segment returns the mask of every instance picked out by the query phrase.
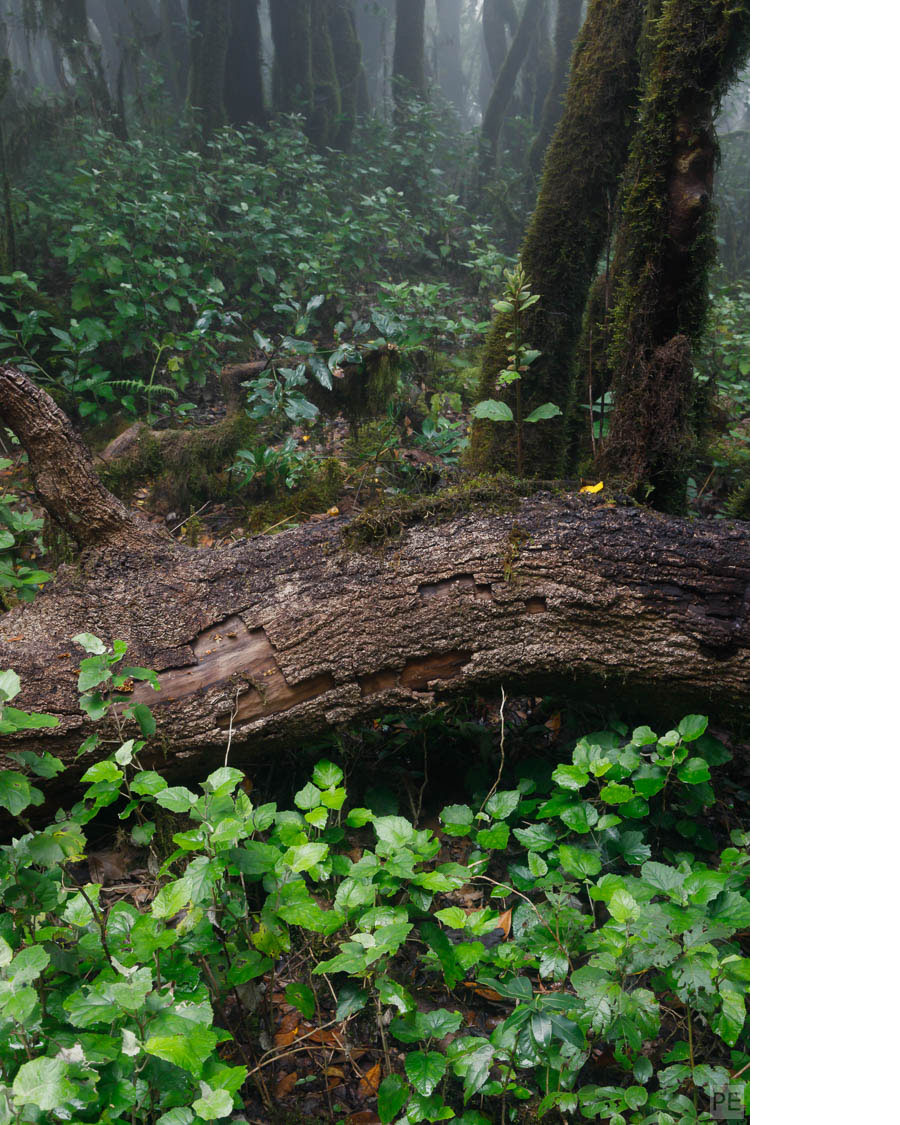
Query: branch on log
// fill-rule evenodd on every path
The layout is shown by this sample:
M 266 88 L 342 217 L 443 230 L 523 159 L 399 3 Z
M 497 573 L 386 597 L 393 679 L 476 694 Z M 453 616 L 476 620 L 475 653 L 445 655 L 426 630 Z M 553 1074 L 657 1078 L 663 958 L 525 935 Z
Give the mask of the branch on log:
M 567 690 L 609 699 L 646 717 L 698 709 L 722 722 L 746 717 L 748 686 L 748 526 L 726 521 L 684 521 L 634 509 L 611 509 L 593 496 L 536 494 L 514 512 L 461 514 L 442 524 L 420 524 L 377 549 L 350 550 L 337 523 L 308 525 L 273 537 L 262 536 L 212 552 L 152 538 L 101 486 L 93 481 L 88 514 L 72 525 L 109 527 L 114 514 L 122 531 L 95 536 L 75 566 L 67 566 L 33 604 L 0 617 L 0 668 L 13 667 L 23 679 L 18 706 L 59 716 L 59 728 L 7 737 L 6 749 L 46 748 L 69 762 L 81 741 L 95 729 L 78 710 L 76 682 L 80 653 L 69 638 L 82 631 L 128 642 L 128 662 L 159 671 L 160 693 L 139 684 L 133 698 L 153 705 L 169 772 L 211 754 L 217 762 L 232 737 L 232 761 L 248 750 L 296 746 L 303 737 L 337 725 L 363 722 L 388 710 L 413 710 L 502 685 L 508 690 Z M 43 463 L 42 493 L 64 512 L 85 495 L 68 493 L 65 478 L 45 483 L 54 470 Z M 56 415 L 55 445 L 64 458 L 86 456 L 66 423 Z M 1 416 L 14 427 L 22 415 L 0 398 Z M 16 430 L 31 454 L 29 430 Z

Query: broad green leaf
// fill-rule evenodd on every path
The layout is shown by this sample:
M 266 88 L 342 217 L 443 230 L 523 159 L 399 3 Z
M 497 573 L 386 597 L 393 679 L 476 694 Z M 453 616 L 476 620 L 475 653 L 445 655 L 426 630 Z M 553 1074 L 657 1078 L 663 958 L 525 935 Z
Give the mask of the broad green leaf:
M 485 809 L 495 820 L 504 820 L 516 809 L 521 799 L 521 792 L 517 789 L 515 790 L 495 792 L 486 802 Z
M 21 683 L 20 678 L 16 672 L 12 670 L 4 670 L 0 672 L 0 703 L 8 701 L 18 695 L 21 689 Z
M 497 400 L 487 399 L 476 404 L 472 412 L 473 417 L 498 422 L 514 422 L 514 415 L 509 406 Z
M 433 1092 L 445 1073 L 447 1062 L 445 1055 L 438 1052 L 428 1052 L 416 1051 L 408 1054 L 404 1064 L 407 1076 L 413 1087 L 420 1093 L 427 1097 Z
M 629 801 L 635 796 L 635 792 L 630 786 L 614 783 L 610 783 L 601 788 L 600 792 L 600 796 L 603 801 L 609 804 L 623 804 Z
M 192 1109 L 204 1121 L 220 1120 L 230 1114 L 234 1104 L 232 1095 L 225 1090 L 219 1089 L 210 1091 L 192 1103 Z
M 611 915 L 617 922 L 622 923 L 635 920 L 640 916 L 640 908 L 632 895 L 626 890 L 620 888 L 614 891 L 608 903 L 608 908 Z
M 68 1064 L 57 1058 L 50 1058 L 44 1056 L 26 1062 L 20 1067 L 12 1084 L 13 1101 L 16 1106 L 34 1105 L 45 1112 L 61 1109 L 65 1103 L 78 1095 L 78 1089 L 68 1078 Z
M 559 861 L 565 870 L 583 879 L 596 876 L 602 868 L 602 861 L 596 853 L 563 843 L 559 848 Z
M 552 778 L 561 788 L 572 790 L 579 790 L 590 782 L 590 776 L 587 770 L 581 766 L 571 765 L 560 765 L 553 771 Z
M 562 413 L 561 409 L 551 402 L 547 402 L 538 407 L 523 420 L 527 423 L 535 423 L 541 420 L 549 419 L 561 415 Z
M 703 783 L 711 778 L 709 767 L 705 759 L 698 757 L 692 757 L 677 768 L 676 772 L 679 779 L 686 784 L 694 785 Z
M 326 760 L 320 760 L 314 768 L 312 778 L 315 785 L 324 790 L 338 786 L 343 778 L 343 770 L 335 764 Z
M 502 822 L 493 825 L 489 828 L 478 831 L 476 835 L 476 841 L 480 847 L 491 850 L 502 850 L 507 847 L 510 831 L 508 826 Z
M 294 873 L 298 873 L 309 870 L 321 862 L 328 856 L 329 848 L 327 844 L 321 843 L 309 843 L 288 848 L 284 856 L 285 865 Z
M 474 813 L 470 807 L 462 805 L 452 805 L 444 808 L 439 816 L 444 826 L 444 830 L 448 835 L 459 836 L 467 835 L 474 820 Z
M 746 1018 L 746 1010 L 744 997 L 739 993 L 729 989 L 720 991 L 721 1003 L 721 1008 L 712 1019 L 713 1030 L 731 1047 L 735 1045 L 743 1028 Z
M 679 722 L 677 729 L 683 741 L 688 742 L 693 741 L 703 735 L 706 730 L 708 723 L 708 718 L 700 715 L 688 715 Z
M 73 636 L 72 640 L 88 652 L 93 654 L 100 655 L 106 653 L 106 647 L 101 640 L 92 634 L 87 633 L 84 633 Z
M 297 1008 L 306 1019 L 311 1019 L 315 1012 L 315 995 L 310 987 L 300 982 L 293 982 L 285 987 L 285 997 L 288 1003 Z
M 383 1125 L 387 1125 L 394 1120 L 406 1101 L 408 1093 L 408 1087 L 399 1075 L 394 1074 L 384 1078 L 379 1085 L 377 1102 L 379 1118 Z

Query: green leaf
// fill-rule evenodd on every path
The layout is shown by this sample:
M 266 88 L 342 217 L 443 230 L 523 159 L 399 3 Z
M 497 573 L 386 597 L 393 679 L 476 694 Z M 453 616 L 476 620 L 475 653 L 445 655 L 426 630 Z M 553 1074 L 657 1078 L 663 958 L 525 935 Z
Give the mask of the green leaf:
M 296 805 L 303 810 L 311 810 L 317 808 L 321 803 L 321 792 L 318 787 L 310 782 L 301 790 L 296 794 L 294 800 Z
M 34 1105 L 44 1111 L 58 1110 L 67 1102 L 78 1095 L 78 1088 L 67 1078 L 68 1064 L 58 1058 L 39 1057 L 23 1064 L 18 1071 L 12 1085 L 13 1101 L 16 1106 Z
M 427 1097 L 434 1091 L 446 1071 L 447 1061 L 445 1056 L 438 1052 L 428 1052 L 416 1051 L 408 1054 L 405 1061 L 405 1070 L 411 1084 L 417 1091 Z
M 580 765 L 559 765 L 553 772 L 551 777 L 560 787 L 569 790 L 579 790 L 590 782 L 590 776 L 587 770 Z
M 171 1035 L 152 1035 L 153 1024 L 150 1025 L 150 1034 L 145 1043 L 145 1052 L 174 1064 L 187 1071 L 198 1079 L 206 1061 L 213 1052 L 217 1041 L 217 1032 L 184 1019 L 180 1021 L 183 1026 L 182 1034 Z
M 527 423 L 534 423 L 562 415 L 561 409 L 551 402 L 547 402 L 538 407 L 523 420 Z
M 315 1013 L 315 995 L 311 988 L 301 982 L 293 982 L 285 987 L 285 995 L 287 1002 L 297 1008 L 306 1019 L 311 1019 Z
M 559 861 L 565 870 L 583 879 L 596 876 L 602 868 L 602 861 L 596 853 L 563 843 L 559 848 Z
M 454 929 L 463 929 L 466 923 L 467 915 L 460 907 L 453 906 L 435 912 L 435 916 L 446 925 Z
M 169 811 L 177 813 L 185 813 L 189 811 L 199 798 L 184 787 L 172 787 L 163 790 L 155 794 L 155 802 Z
M 339 785 L 343 777 L 343 770 L 335 764 L 326 760 L 320 760 L 314 768 L 312 778 L 313 782 L 321 789 L 328 789 Z
M 622 923 L 635 920 L 640 916 L 640 908 L 632 895 L 626 890 L 620 888 L 614 891 L 608 903 L 608 908 L 611 915 L 617 922 Z
M 711 775 L 708 764 L 702 757 L 691 757 L 676 769 L 677 777 L 686 784 L 693 785 L 700 784 L 709 780 Z
M 688 742 L 693 741 L 705 733 L 708 723 L 708 718 L 700 715 L 688 715 L 679 722 L 677 729 L 683 741 Z
M 349 983 L 340 988 L 337 999 L 336 1016 L 337 1021 L 344 1020 L 364 1008 L 367 1001 L 367 993 L 355 984 Z
M 234 1104 L 232 1095 L 225 1090 L 211 1090 L 206 1094 L 192 1103 L 192 1109 L 204 1121 L 218 1120 L 230 1114 Z
M 377 1103 L 379 1120 L 385 1125 L 393 1121 L 406 1101 L 409 1088 L 399 1075 L 389 1075 L 382 1080 L 379 1086 Z
M 631 741 L 634 746 L 640 747 L 653 744 L 657 741 L 657 735 L 647 726 L 640 726 L 633 731 Z
M 88 652 L 94 654 L 98 655 L 106 653 L 106 647 L 101 640 L 92 634 L 86 633 L 82 633 L 73 637 L 72 640 Z
M 284 855 L 284 861 L 293 873 L 298 873 L 309 870 L 321 862 L 328 856 L 329 848 L 327 844 L 319 843 L 308 843 L 303 845 L 288 848 Z
M 0 671 L 0 703 L 13 699 L 21 691 L 21 683 L 20 678 L 16 672 L 12 670 Z
M 0 771 L 0 806 L 7 809 L 12 815 L 16 816 L 33 803 L 33 797 L 38 791 L 34 789 L 23 775 L 14 771 Z
M 521 792 L 517 789 L 515 790 L 495 792 L 486 802 L 485 809 L 495 820 L 505 820 L 517 807 L 521 798 Z
M 614 783 L 610 783 L 600 789 L 600 796 L 603 801 L 609 804 L 623 804 L 629 801 L 635 796 L 635 792 L 630 786 Z
M 502 822 L 493 825 L 476 833 L 476 841 L 480 847 L 491 850 L 502 850 L 506 848 L 509 840 L 510 831 L 508 826 Z
M 402 1015 L 415 1011 L 415 1001 L 407 989 L 397 982 L 385 977 L 378 977 L 374 983 L 383 1004 L 391 1005 L 397 1008 L 398 1012 Z
M 721 1002 L 721 1010 L 711 1019 L 713 1029 L 731 1048 L 735 1045 L 743 1028 L 746 1018 L 746 1010 L 744 997 L 740 993 L 728 989 L 720 992 Z
M 472 412 L 473 417 L 498 422 L 514 422 L 514 415 L 509 406 L 497 400 L 487 399 L 476 404 Z
M 470 807 L 463 805 L 452 805 L 444 808 L 440 814 L 440 818 L 444 826 L 444 830 L 448 835 L 457 836 L 463 836 L 467 835 L 474 820 L 474 813 Z

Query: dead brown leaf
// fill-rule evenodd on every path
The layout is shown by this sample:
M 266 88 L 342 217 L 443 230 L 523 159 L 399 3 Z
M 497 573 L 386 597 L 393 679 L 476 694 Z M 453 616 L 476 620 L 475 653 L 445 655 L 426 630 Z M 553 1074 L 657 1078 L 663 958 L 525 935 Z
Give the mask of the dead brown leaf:
M 380 1084 L 381 1074 L 381 1065 L 380 1061 L 376 1061 L 376 1063 L 364 1073 L 360 1083 L 360 1095 L 364 1097 L 376 1096 Z
M 275 1092 L 276 1099 L 283 1099 L 289 1095 L 293 1090 L 296 1084 L 299 1075 L 297 1071 L 293 1070 L 281 1077 L 277 1084 Z

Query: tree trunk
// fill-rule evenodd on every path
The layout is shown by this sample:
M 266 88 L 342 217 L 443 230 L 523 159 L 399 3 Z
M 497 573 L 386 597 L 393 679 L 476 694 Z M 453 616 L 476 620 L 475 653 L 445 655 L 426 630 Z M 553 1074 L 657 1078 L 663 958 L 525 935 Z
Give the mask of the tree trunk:
M 444 95 L 465 121 L 467 113 L 466 98 L 466 83 L 462 65 L 461 42 L 461 22 L 462 0 L 436 0 L 436 8 L 438 24 L 437 61 L 438 80 Z
M 84 631 L 128 643 L 128 663 L 158 671 L 161 691 L 140 683 L 128 700 L 151 704 L 160 727 L 155 743 L 168 775 L 229 751 L 233 762 L 252 752 L 295 746 L 303 737 L 392 711 L 431 708 L 435 702 L 484 690 L 571 691 L 612 702 L 622 713 L 672 720 L 686 711 L 703 711 L 724 722 L 746 719 L 748 680 L 748 526 L 730 521 L 685 521 L 603 503 L 599 497 L 542 493 L 521 500 L 509 484 L 424 498 L 405 513 L 377 510 L 348 525 L 319 523 L 212 551 L 196 551 L 160 537 L 107 493 L 91 470 L 89 456 L 62 412 L 18 371 L 0 366 L 0 416 L 28 450 L 40 500 L 81 546 L 82 552 L 33 603 L 0 617 L 0 668 L 15 668 L 24 684 L 17 706 L 58 716 L 59 727 L 6 737 L 5 750 L 46 749 L 70 764 L 81 741 L 96 728 L 78 710 L 76 634 Z
M 482 27 L 485 47 L 487 53 L 492 83 L 496 82 L 508 52 L 507 33 L 510 41 L 514 38 L 518 25 L 518 18 L 512 0 L 483 0 L 482 19 Z
M 393 91 L 395 106 L 395 116 L 398 121 L 405 120 L 407 104 L 412 100 L 425 101 L 426 94 L 424 34 L 425 20 L 425 0 L 395 0 L 396 23 L 393 64 Z
M 226 63 L 230 26 L 230 3 L 221 4 L 215 0 L 189 0 L 189 14 L 191 22 L 191 74 L 189 86 L 189 103 L 199 109 L 201 134 L 206 139 L 226 122 L 224 96 Z
M 315 145 L 320 148 L 331 147 L 335 140 L 341 106 L 340 91 L 328 18 L 331 0 L 312 0 L 311 21 L 311 36 L 313 95 L 307 126 L 307 134 Z
M 265 124 L 261 63 L 261 38 L 258 5 L 258 0 L 231 0 L 231 28 L 226 57 L 224 95 L 227 116 L 230 123 L 239 125 L 249 123 L 260 125 Z
M 546 478 L 562 475 L 566 457 L 566 423 L 574 408 L 573 358 L 589 289 L 609 233 L 607 196 L 615 197 L 627 153 L 639 79 L 636 50 L 641 26 L 643 0 L 592 0 L 576 44 L 564 113 L 548 150 L 540 193 L 521 251 L 521 261 L 539 302 L 524 315 L 523 340 L 542 353 L 522 379 L 523 414 L 550 400 L 561 408 L 563 417 L 527 426 L 525 435 L 526 471 Z M 478 421 L 472 431 L 471 463 L 478 468 L 516 466 L 514 427 Z M 507 366 L 509 315 L 496 314 L 484 352 L 479 398 L 497 398 L 496 377 Z
M 538 133 L 533 142 L 529 155 L 530 164 L 535 176 L 539 174 L 547 147 L 562 114 L 573 44 L 581 25 L 582 13 L 582 0 L 558 0 L 556 19 L 554 31 L 554 64 L 550 88 L 543 105 Z
M 329 29 L 334 53 L 336 77 L 338 82 L 341 111 L 334 138 L 334 147 L 346 151 L 349 147 L 355 129 L 362 53 L 350 0 L 334 0 L 329 15 Z
M 312 85 L 311 10 L 310 0 L 270 0 L 270 14 L 274 49 L 272 85 L 273 108 L 278 112 L 291 113 L 303 110 L 308 110 Z
M 684 507 L 688 456 L 694 444 L 690 420 L 693 395 L 692 347 L 703 335 L 708 304 L 708 273 L 716 257 L 715 220 L 711 199 L 717 150 L 712 118 L 723 94 L 745 63 L 749 47 L 749 0 L 671 0 L 663 8 L 651 42 L 656 47 L 641 102 L 638 123 L 625 175 L 620 234 L 616 250 L 616 289 L 612 355 L 614 409 L 603 469 L 665 511 L 680 511 Z
M 502 125 L 515 89 L 516 81 L 525 58 L 536 32 L 546 0 L 527 0 L 518 29 L 497 78 L 483 118 L 482 129 L 482 173 L 489 173 L 495 163 Z

